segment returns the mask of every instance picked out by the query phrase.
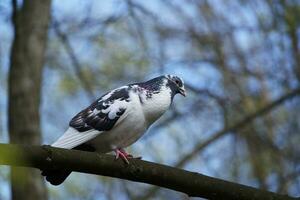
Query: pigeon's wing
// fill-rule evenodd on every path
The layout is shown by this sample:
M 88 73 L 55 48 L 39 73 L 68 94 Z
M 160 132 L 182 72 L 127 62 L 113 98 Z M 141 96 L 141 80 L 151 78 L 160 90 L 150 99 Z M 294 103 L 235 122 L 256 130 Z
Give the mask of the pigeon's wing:
M 103 132 L 111 130 L 118 123 L 126 118 L 124 115 L 125 111 L 128 109 L 128 105 L 130 101 L 128 87 L 121 87 L 110 92 L 106 94 L 93 103 L 88 107 L 80 112 L 74 117 L 72 119 L 69 124 L 69 128 L 52 146 L 56 147 L 65 148 L 71 149 L 92 139 Z
M 56 141 L 50 146 L 62 148 L 71 149 L 80 145 L 94 138 L 101 133 L 101 132 L 93 130 L 82 132 L 80 132 L 75 129 L 71 127 L 69 127 L 65 133 Z

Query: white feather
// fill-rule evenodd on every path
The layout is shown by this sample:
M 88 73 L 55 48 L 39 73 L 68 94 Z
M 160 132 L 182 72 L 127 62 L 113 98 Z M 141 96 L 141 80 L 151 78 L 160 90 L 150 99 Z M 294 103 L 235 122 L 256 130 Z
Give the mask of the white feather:
M 65 133 L 55 142 L 50 146 L 62 148 L 71 149 L 90 140 L 94 138 L 102 132 L 96 130 L 92 130 L 83 132 L 80 132 L 75 129 L 71 127 L 69 127 Z
M 102 113 L 108 113 L 108 118 L 112 120 L 117 117 L 117 113 L 121 110 L 119 109 L 125 109 L 128 104 L 128 102 L 125 102 L 127 101 L 116 99 L 118 100 L 116 100 L 107 108 L 103 110 L 102 109 Z
M 170 107 L 171 103 L 171 92 L 169 87 L 163 86 L 160 92 L 156 94 L 153 94 L 151 98 L 147 99 L 146 94 L 142 94 L 141 97 L 143 100 L 142 109 L 146 119 L 148 120 L 148 124 L 152 124 L 155 121 Z
M 117 88 L 109 92 L 101 98 L 98 102 L 106 100 L 112 96 L 112 94 L 118 90 L 125 89 L 123 88 L 128 88 L 128 86 L 123 86 L 118 88 Z

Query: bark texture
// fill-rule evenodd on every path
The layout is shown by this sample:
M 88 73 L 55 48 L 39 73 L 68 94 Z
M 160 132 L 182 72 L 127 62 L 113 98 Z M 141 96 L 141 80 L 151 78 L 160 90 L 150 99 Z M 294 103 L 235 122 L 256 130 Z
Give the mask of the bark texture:
M 40 144 L 41 140 L 40 121 L 39 109 L 40 105 L 41 90 L 42 70 L 44 62 L 44 56 L 46 47 L 48 26 L 50 18 L 50 8 L 51 0 L 24 0 L 22 5 L 17 5 L 17 0 L 12 0 L 13 11 L 12 18 L 14 29 L 14 38 L 12 46 L 10 62 L 9 83 L 9 135 L 11 143 L 26 144 Z M 40 175 L 39 171 L 25 168 L 11 168 L 11 191 L 13 200 L 27 200 L 38 199 L 40 200 L 47 199 L 47 193 L 44 181 Z
M 202 197 L 210 199 L 250 200 L 285 200 L 300 199 L 274 193 L 235 183 L 206 176 L 201 174 L 163 165 L 135 159 L 130 159 L 130 164 L 126 164 L 120 159 L 116 161 L 112 155 L 94 153 L 82 151 L 56 148 L 48 146 L 32 146 L 18 145 L 0 144 L 0 165 L 9 165 L 29 167 L 33 167 L 41 169 L 65 169 L 80 172 L 107 176 L 120 178 L 140 182 L 147 183 L 185 193 L 190 196 L 197 197 Z

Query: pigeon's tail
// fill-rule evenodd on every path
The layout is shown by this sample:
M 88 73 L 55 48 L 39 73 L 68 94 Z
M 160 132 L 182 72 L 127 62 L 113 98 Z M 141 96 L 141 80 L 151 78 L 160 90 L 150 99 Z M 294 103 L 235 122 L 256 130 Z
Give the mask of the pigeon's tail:
M 42 175 L 45 176 L 46 180 L 52 184 L 53 185 L 59 185 L 64 182 L 67 177 L 71 174 L 71 171 L 65 170 L 44 170 L 43 172 L 42 170 Z
M 68 170 L 56 169 L 52 170 L 43 170 L 41 174 L 43 176 L 45 176 L 46 180 L 52 184 L 53 185 L 59 185 L 65 181 L 67 177 L 71 174 L 72 171 Z M 95 151 L 95 149 L 89 145 L 85 144 L 83 144 L 79 146 L 72 149 L 79 150 L 93 152 Z

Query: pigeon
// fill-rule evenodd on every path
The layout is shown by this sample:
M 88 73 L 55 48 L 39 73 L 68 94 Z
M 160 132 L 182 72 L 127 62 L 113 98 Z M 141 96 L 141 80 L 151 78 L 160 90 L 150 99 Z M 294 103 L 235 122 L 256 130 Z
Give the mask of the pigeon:
M 176 94 L 180 94 L 186 97 L 186 93 L 183 80 L 179 77 L 174 75 L 163 75 L 144 82 L 135 83 L 120 87 L 110 91 L 102 96 L 86 108 L 73 117 L 69 123 L 69 126 L 65 133 L 56 141 L 50 146 L 61 148 L 103 153 L 106 153 L 114 151 L 116 155 L 116 159 L 120 158 L 129 164 L 129 159 L 134 157 L 123 150 L 138 140 L 155 121 L 163 115 L 170 106 Z M 60 185 L 72 171 L 60 169 L 42 171 L 42 175 L 45 176 L 47 181 L 54 185 Z

